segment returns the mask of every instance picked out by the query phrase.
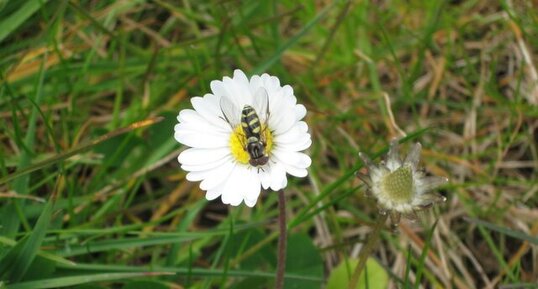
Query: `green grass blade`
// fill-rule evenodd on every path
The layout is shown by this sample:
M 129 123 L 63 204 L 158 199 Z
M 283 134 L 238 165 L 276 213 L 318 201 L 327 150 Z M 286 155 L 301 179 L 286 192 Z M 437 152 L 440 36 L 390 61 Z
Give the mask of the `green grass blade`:
M 56 155 L 50 158 L 23 169 L 0 179 L 0 185 L 14 179 L 28 174 L 32 172 L 51 165 L 66 159 L 75 155 L 81 153 L 90 149 L 96 145 L 113 137 L 126 133 L 135 129 L 151 125 L 159 122 L 163 119 L 159 117 L 155 118 L 152 118 L 137 122 L 130 125 L 111 132 L 104 135 L 88 143 L 75 148 Z
M 14 13 L 0 22 L 0 43 L 13 32 L 22 24 L 44 5 L 48 0 L 29 0 Z
M 427 254 L 430 249 L 431 243 L 431 242 L 435 228 L 437 227 L 438 221 L 436 221 L 428 232 L 423 249 L 420 256 L 418 265 L 417 266 L 416 278 L 415 280 L 414 289 L 417 289 L 421 283 L 422 276 L 424 272 L 426 257 L 427 259 Z
M 32 281 L 15 284 L 9 286 L 10 289 L 36 289 L 59 288 L 78 285 L 96 282 L 111 281 L 116 281 L 114 280 L 123 281 L 128 280 L 132 278 L 153 276 L 166 275 L 170 274 L 165 272 L 160 273 L 148 272 L 132 272 L 130 273 L 114 273 L 94 274 L 78 276 L 74 276 L 54 278 L 49 279 Z
M 538 288 L 538 284 L 534 283 L 515 283 L 511 284 L 505 284 L 499 285 L 499 289 L 536 289 Z
M 67 259 L 61 257 L 44 251 L 38 251 L 37 255 L 44 258 L 59 264 L 70 265 L 75 265 L 76 263 Z M 11 239 L 0 236 L 0 244 L 5 245 L 12 247 L 16 246 L 17 242 Z
M 23 141 L 24 148 L 21 153 L 17 168 L 17 172 L 23 171 L 30 165 L 35 142 L 36 135 L 37 119 L 40 110 L 36 107 L 40 104 L 43 94 L 43 87 L 45 76 L 44 59 L 40 64 L 39 76 L 36 84 L 34 100 L 31 102 L 37 105 L 32 109 L 28 125 L 27 133 Z M 15 199 L 5 207 L 5 212 L 4 212 L 0 228 L 0 235 L 4 235 L 12 237 L 18 232 L 21 220 L 26 227 L 27 225 L 25 216 L 19 214 L 20 210 L 20 204 L 24 202 Z M 30 182 L 29 176 L 25 176 L 14 181 L 13 186 L 14 191 L 21 195 L 26 195 L 28 190 L 29 180 Z
M 45 236 L 51 219 L 53 208 L 53 204 L 54 200 L 49 200 L 46 204 L 32 232 L 29 237 L 20 241 L 21 245 L 18 245 L 12 248 L 10 252 L 0 261 L 1 264 L 8 264 L 4 269 L 3 265 L 1 271 L 5 272 L 4 278 L 13 281 L 20 281 L 24 276 L 37 254 Z
M 505 256 L 502 254 L 502 250 L 501 246 L 500 246 L 486 229 L 484 226 L 478 225 L 478 229 L 483 238 L 490 249 L 492 254 L 496 259 L 499 264 L 505 271 L 510 280 L 513 281 L 517 280 L 514 271 L 513 273 L 514 268 L 510 266 L 508 262 L 505 260 Z
M 295 35 L 288 41 L 277 49 L 277 51 L 266 61 L 257 67 L 252 71 L 255 74 L 259 74 L 266 71 L 268 69 L 276 62 L 279 60 L 283 53 L 293 45 L 298 42 L 298 40 L 302 37 L 317 23 L 326 15 L 329 10 L 333 7 L 334 3 L 324 8 L 320 13 L 309 22 Z
M 508 228 L 497 225 L 484 221 L 475 218 L 465 217 L 464 219 L 469 222 L 472 223 L 485 227 L 493 231 L 497 231 L 498 232 L 514 238 L 530 242 L 531 244 L 538 245 L 538 238 L 533 236 L 528 235 L 520 231 L 512 230 Z
M 145 238 L 132 238 L 114 239 L 84 244 L 77 246 L 68 248 L 64 250 L 57 252 L 58 255 L 65 257 L 70 257 L 84 254 L 108 251 L 113 250 L 121 250 L 146 246 L 157 245 L 172 244 L 190 241 L 200 238 L 198 236 L 188 237 L 176 237 L 178 236 L 164 236 Z
M 77 270 L 80 272 L 98 272 L 102 271 L 115 273 L 116 272 L 143 272 L 148 270 L 148 268 L 120 265 L 90 264 L 79 263 L 74 266 L 59 265 L 58 268 L 63 269 Z M 192 276 L 203 277 L 211 276 L 216 277 L 222 276 L 224 269 L 217 268 L 213 269 L 199 268 L 165 267 L 151 266 L 151 272 L 159 272 L 168 273 L 173 272 L 185 276 L 190 273 Z M 226 274 L 230 277 L 251 277 L 274 278 L 275 272 L 244 270 L 228 270 Z M 297 274 L 286 274 L 285 279 L 294 280 L 322 281 L 322 277 L 305 276 Z

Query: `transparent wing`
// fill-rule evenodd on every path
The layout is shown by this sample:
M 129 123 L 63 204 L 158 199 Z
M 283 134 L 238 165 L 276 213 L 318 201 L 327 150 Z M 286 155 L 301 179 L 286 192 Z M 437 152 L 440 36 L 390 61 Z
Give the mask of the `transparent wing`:
M 261 87 L 256 92 L 254 96 L 253 107 L 255 108 L 258 115 L 261 121 L 265 124 L 267 124 L 270 115 L 269 112 L 269 98 L 267 92 L 265 88 Z
M 222 95 L 220 101 L 220 108 L 224 118 L 230 125 L 232 128 L 232 130 L 238 125 L 240 124 L 241 110 L 237 107 L 233 101 L 226 96 Z

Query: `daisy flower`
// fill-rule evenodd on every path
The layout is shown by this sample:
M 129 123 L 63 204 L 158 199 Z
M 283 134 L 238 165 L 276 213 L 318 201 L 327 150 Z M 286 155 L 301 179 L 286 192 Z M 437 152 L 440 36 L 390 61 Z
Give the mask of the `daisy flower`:
M 287 187 L 287 174 L 298 177 L 305 177 L 311 162 L 310 157 L 301 152 L 311 146 L 311 140 L 307 124 L 302 120 L 306 114 L 306 108 L 298 103 L 291 86 L 287 85 L 281 86 L 279 78 L 266 74 L 252 76 L 249 80 L 241 70 L 235 70 L 232 78 L 224 77 L 222 81 L 216 79 L 210 83 L 211 93 L 191 98 L 193 109 L 184 109 L 178 114 L 174 137 L 178 142 L 190 148 L 183 151 L 178 157 L 181 168 L 188 172 L 186 176 L 187 180 L 195 182 L 200 181 L 200 188 L 205 191 L 207 200 L 214 200 L 220 196 L 223 203 L 236 206 L 244 201 L 247 206 L 253 207 L 256 203 L 262 188 L 277 191 Z
M 391 218 L 393 225 L 397 225 L 402 214 L 408 217 L 416 218 L 416 212 L 430 207 L 435 203 L 447 201 L 445 197 L 430 191 L 443 184 L 449 181 L 446 177 L 426 176 L 424 172 L 418 168 L 420 157 L 421 146 L 420 143 L 415 143 L 403 162 L 399 155 L 398 148 L 398 139 L 391 142 L 389 151 L 385 161 L 375 165 L 366 154 L 360 152 L 359 154 L 368 170 L 368 175 L 358 173 L 359 178 L 363 180 L 369 188 L 368 193 L 376 198 L 379 207 L 382 214 L 390 213 Z

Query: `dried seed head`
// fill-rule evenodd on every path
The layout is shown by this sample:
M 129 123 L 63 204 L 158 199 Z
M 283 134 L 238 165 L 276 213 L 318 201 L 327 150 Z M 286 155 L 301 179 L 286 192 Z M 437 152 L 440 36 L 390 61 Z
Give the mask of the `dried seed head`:
M 430 191 L 448 182 L 447 177 L 426 177 L 418 167 L 420 156 L 421 147 L 420 143 L 415 143 L 410 150 L 404 161 L 401 160 L 398 149 L 398 140 L 391 141 L 389 152 L 386 157 L 386 161 L 376 165 L 368 156 L 363 153 L 358 153 L 368 170 L 367 174 L 358 173 L 358 177 L 367 185 L 372 196 L 376 198 L 381 214 L 390 214 L 393 225 L 397 225 L 400 219 L 401 214 L 410 217 L 416 216 L 416 212 L 429 208 L 434 204 L 446 201 L 445 197 Z

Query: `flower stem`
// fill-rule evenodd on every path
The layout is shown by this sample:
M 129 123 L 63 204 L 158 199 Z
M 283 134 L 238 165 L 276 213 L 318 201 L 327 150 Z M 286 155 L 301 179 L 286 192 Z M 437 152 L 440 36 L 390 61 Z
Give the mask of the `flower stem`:
M 279 216 L 278 214 L 279 231 L 280 231 L 278 243 L 278 250 L 276 280 L 275 289 L 282 289 L 284 284 L 284 277 L 286 261 L 287 237 L 286 212 L 285 205 L 285 195 L 283 190 L 278 190 L 278 202 Z
M 380 215 L 375 224 L 373 230 L 370 234 L 367 242 L 361 250 L 359 254 L 359 261 L 354 271 L 351 279 L 349 283 L 349 289 L 357 289 L 357 284 L 359 280 L 360 275 L 363 270 L 367 260 L 377 245 L 381 229 L 384 225 L 388 217 L 388 213 L 383 215 Z

